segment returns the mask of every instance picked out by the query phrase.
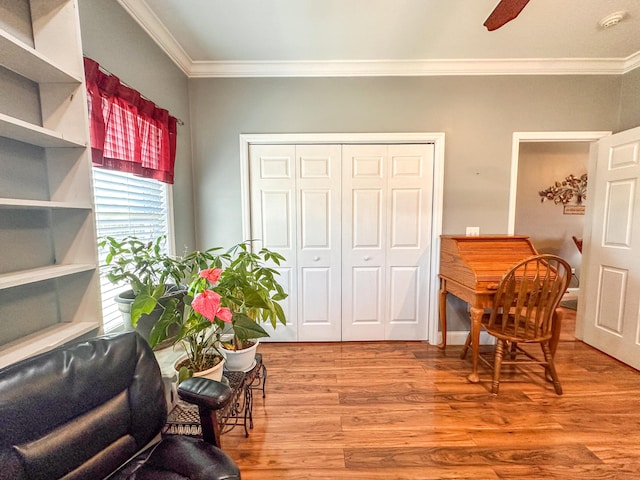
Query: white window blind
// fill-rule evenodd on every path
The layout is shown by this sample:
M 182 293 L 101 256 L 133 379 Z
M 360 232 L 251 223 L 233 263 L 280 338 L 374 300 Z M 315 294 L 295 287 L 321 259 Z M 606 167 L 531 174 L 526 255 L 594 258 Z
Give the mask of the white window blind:
M 168 187 L 165 183 L 120 172 L 98 168 L 93 168 L 96 227 L 98 239 L 108 236 L 119 238 L 132 235 L 144 240 L 151 240 L 163 235 L 169 236 L 169 226 Z M 114 299 L 118 293 L 127 289 L 127 285 L 117 286 L 113 285 L 106 278 L 101 277 L 101 287 L 104 328 L 105 333 L 122 327 L 123 322 Z M 104 264 L 107 249 L 99 249 L 98 253 L 100 266 Z

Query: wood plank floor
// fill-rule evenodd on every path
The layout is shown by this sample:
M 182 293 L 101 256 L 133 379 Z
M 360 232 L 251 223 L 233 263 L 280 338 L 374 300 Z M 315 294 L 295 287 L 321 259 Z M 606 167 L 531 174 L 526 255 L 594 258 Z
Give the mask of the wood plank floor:
M 580 342 L 565 327 L 556 360 L 565 395 L 559 397 L 541 375 L 541 369 L 504 371 L 498 398 L 489 393 L 490 372 L 481 369 L 481 384 L 466 383 L 471 361 L 459 359 L 460 347 L 448 347 L 445 353 L 423 342 L 386 342 L 291 344 L 263 343 L 260 347 L 268 372 L 265 398 L 255 394 L 254 427 L 247 439 L 239 428 L 223 436 L 223 448 L 239 465 L 244 480 L 297 479 L 475 479 L 640 479 L 640 373 Z

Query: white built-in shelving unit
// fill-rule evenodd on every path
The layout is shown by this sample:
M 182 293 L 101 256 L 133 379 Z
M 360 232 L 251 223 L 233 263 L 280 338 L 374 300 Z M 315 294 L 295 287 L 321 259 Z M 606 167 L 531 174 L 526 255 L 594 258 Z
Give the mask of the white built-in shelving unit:
M 101 315 L 92 190 L 88 123 L 77 0 L 11 0 L 3 3 L 3 14 L 0 19 L 0 367 L 90 333 L 98 333 L 101 323 Z

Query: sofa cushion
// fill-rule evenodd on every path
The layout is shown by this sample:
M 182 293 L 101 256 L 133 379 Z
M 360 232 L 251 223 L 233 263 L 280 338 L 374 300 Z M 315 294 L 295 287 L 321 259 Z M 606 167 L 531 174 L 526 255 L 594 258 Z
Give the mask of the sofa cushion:
M 166 422 L 166 407 L 160 371 L 152 351 L 139 335 L 132 333 L 108 337 L 101 337 L 63 349 L 57 349 L 10 366 L 0 371 L 0 465 L 0 479 L 54 479 L 67 475 L 71 478 L 101 478 L 116 469 L 152 440 Z
M 108 480 L 181 480 L 185 479 L 198 480 L 235 480 L 240 479 L 240 473 L 234 462 L 220 450 L 198 439 L 191 437 L 175 435 L 166 437 L 159 443 L 129 463 Z

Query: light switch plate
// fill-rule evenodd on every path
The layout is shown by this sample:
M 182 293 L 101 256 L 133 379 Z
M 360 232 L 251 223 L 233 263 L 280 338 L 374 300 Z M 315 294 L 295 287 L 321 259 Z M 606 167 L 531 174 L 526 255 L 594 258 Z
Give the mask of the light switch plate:
M 466 227 L 466 236 L 479 236 L 479 227 Z

